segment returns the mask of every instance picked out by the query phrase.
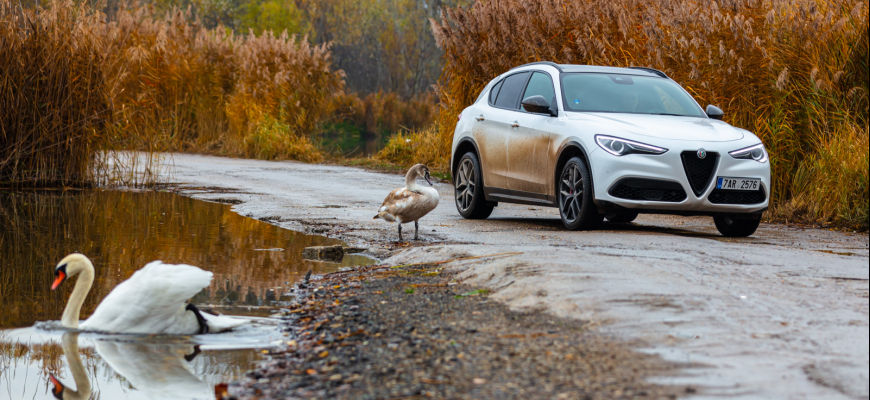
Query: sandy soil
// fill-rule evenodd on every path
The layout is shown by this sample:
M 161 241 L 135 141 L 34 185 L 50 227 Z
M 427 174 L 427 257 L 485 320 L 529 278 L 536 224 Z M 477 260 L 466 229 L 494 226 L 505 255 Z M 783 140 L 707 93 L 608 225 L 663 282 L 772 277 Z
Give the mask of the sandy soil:
M 355 246 L 369 247 L 369 254 L 395 264 L 453 259 L 461 256 L 516 252 L 521 254 L 488 262 L 446 264 L 465 284 L 493 289 L 490 297 L 520 311 L 544 310 L 557 316 L 581 320 L 601 333 L 643 344 L 641 351 L 658 354 L 667 359 L 705 367 L 685 369 L 681 375 L 657 377 L 656 382 L 700 387 L 690 398 L 865 399 L 870 395 L 870 334 L 868 311 L 868 235 L 764 224 L 752 238 L 729 240 L 718 235 L 710 218 L 643 216 L 628 225 L 606 224 L 596 231 L 570 232 L 562 229 L 556 209 L 503 204 L 485 221 L 464 221 L 454 210 L 451 184 L 436 184 L 442 196 L 440 207 L 421 221 L 421 240 L 410 244 L 397 242 L 395 225 L 371 219 L 387 192 L 403 185 L 403 176 L 368 172 L 355 168 L 184 155 L 173 155 L 173 178 L 184 195 L 236 204 L 234 211 L 292 229 L 338 237 Z

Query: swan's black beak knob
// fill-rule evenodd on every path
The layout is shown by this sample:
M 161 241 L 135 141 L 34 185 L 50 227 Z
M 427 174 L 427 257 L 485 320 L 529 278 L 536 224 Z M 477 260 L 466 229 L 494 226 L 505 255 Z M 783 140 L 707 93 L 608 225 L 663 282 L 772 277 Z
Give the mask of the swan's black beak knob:
M 52 374 L 49 374 L 50 381 L 53 385 L 52 393 L 54 397 L 60 400 L 63 400 L 63 393 L 65 388 L 61 382 Z

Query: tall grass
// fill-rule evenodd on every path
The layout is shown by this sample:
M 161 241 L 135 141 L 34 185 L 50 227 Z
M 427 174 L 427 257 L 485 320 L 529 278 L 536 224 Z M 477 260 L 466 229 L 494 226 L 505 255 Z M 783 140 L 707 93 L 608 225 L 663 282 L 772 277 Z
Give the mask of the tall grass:
M 343 73 L 332 69 L 327 44 L 311 46 L 306 39 L 267 31 L 260 35 L 235 33 L 223 28 L 205 29 L 185 11 L 176 10 L 161 17 L 154 15 L 151 8 L 145 6 L 119 10 L 117 20 L 104 24 L 100 35 L 108 43 L 106 53 L 116 100 L 125 134 L 137 149 L 145 144 L 134 142 L 139 138 L 155 140 L 172 151 L 210 151 L 222 154 L 266 158 L 289 158 L 316 160 L 322 155 L 310 144 L 309 135 L 331 111 L 333 96 L 344 88 Z M 264 140 L 275 140 L 273 148 L 307 148 L 306 152 L 263 151 Z
M 423 94 L 404 99 L 395 92 L 387 92 L 379 91 L 362 96 L 357 93 L 350 93 L 338 95 L 334 99 L 334 106 L 336 113 L 334 119 L 354 125 L 369 133 L 390 133 L 418 129 L 430 125 L 436 114 L 437 100 L 432 92 L 427 92 Z
M 771 152 L 774 215 L 784 218 L 800 215 L 803 220 L 867 227 L 867 179 L 867 148 L 848 147 L 855 143 L 866 143 L 868 127 L 868 0 L 737 0 L 702 2 L 674 0 L 655 2 L 636 0 L 580 1 L 562 0 L 506 1 L 479 1 L 469 8 L 447 9 L 440 21 L 430 21 L 437 42 L 444 52 L 445 64 L 442 72 L 441 103 L 443 107 L 438 117 L 439 137 L 437 145 L 405 148 L 403 158 L 426 159 L 449 148 L 457 114 L 471 103 L 489 79 L 515 66 L 529 62 L 547 60 L 564 63 L 622 66 L 647 66 L 660 69 L 687 88 L 701 104 L 716 104 L 726 110 L 726 122 L 757 133 Z M 810 178 L 835 175 L 854 182 Z M 841 160 L 844 167 L 835 167 L 834 160 Z M 398 142 L 391 144 L 396 155 Z M 397 158 L 383 152 L 382 157 Z
M 79 185 L 93 180 L 95 168 L 100 162 L 95 151 L 105 141 L 99 136 L 111 123 L 111 100 L 100 65 L 103 61 L 100 43 L 87 27 L 98 24 L 94 14 L 82 17 L 83 11 L 70 5 L 45 11 L 37 15 L 31 15 L 6 0 L 0 3 L 0 187 L 26 182 L 38 185 Z
M 148 6 L 121 7 L 111 22 L 101 13 L 70 1 L 54 0 L 49 7 L 25 11 L 9 0 L 0 0 L 0 186 L 84 186 L 121 178 L 126 182 L 152 181 L 156 151 L 198 151 L 237 156 L 319 160 L 323 154 L 311 144 L 310 135 L 334 110 L 334 98 L 344 87 L 343 72 L 333 70 L 327 44 L 313 46 L 304 38 L 267 32 L 260 35 L 236 33 L 223 28 L 205 29 L 188 11 L 176 10 L 159 16 Z M 144 165 L 130 166 L 131 161 L 141 162 L 144 158 L 125 156 L 123 150 L 145 150 Z

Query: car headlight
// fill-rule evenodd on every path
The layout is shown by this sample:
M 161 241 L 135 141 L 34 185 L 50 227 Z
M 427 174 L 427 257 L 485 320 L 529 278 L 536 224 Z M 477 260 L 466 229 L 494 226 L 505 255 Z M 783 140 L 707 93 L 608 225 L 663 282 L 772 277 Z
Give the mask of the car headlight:
M 736 159 L 749 159 L 754 160 L 758 162 L 763 163 L 768 161 L 768 155 L 765 148 L 763 144 L 760 144 L 749 147 L 729 152 L 732 157 Z
M 616 156 L 620 156 L 630 154 L 645 154 L 658 155 L 666 153 L 668 149 L 628 140 L 609 136 L 597 135 L 595 138 L 598 145 L 607 152 Z

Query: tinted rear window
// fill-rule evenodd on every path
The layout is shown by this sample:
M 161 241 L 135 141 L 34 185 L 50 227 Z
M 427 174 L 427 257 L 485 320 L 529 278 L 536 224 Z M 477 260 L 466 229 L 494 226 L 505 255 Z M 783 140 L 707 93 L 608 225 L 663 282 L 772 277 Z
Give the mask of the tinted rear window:
M 519 97 L 525 86 L 529 74 L 527 71 L 509 76 L 504 81 L 495 103 L 495 106 L 510 109 L 516 109 L 519 101 Z

